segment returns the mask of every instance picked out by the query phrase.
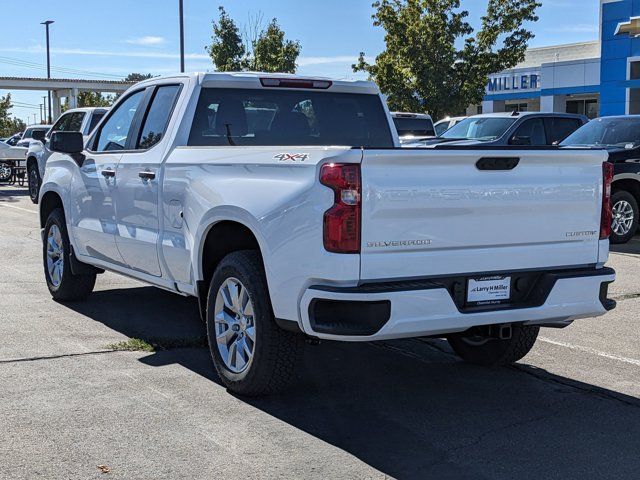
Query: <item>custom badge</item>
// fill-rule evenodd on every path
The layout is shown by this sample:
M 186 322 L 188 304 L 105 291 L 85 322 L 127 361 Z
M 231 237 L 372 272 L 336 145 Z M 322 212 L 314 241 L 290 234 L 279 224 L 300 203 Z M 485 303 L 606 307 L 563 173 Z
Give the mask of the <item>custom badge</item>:
M 283 153 L 275 155 L 274 154 L 274 158 L 281 162 L 287 162 L 285 161 L 296 162 L 303 162 L 309 158 L 309 154 L 297 153 Z

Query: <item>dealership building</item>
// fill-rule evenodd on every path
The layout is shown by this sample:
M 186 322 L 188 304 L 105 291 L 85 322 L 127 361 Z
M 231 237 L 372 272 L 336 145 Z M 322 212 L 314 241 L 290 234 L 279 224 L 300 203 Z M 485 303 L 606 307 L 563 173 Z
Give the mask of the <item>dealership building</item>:
M 511 69 L 490 76 L 481 108 L 473 106 L 468 113 L 477 113 L 474 108 L 485 113 L 511 111 L 533 111 L 579 113 L 591 117 L 627 114 L 640 114 L 640 0 L 600 0 L 600 39 L 596 41 L 529 49 L 524 62 Z

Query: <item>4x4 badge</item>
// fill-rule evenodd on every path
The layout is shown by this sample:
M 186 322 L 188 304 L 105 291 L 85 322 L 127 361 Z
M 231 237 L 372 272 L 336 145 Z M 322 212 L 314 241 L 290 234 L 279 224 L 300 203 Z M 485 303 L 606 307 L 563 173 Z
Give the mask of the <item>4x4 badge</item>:
M 282 162 L 287 161 L 298 162 L 303 162 L 309 158 L 309 154 L 297 153 L 281 153 L 281 154 L 274 155 L 273 159 L 277 159 L 277 160 Z

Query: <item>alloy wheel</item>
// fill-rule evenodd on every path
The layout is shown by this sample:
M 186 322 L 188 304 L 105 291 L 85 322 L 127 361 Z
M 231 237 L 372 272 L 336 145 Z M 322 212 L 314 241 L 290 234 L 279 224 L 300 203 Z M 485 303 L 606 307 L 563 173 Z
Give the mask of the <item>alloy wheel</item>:
M 624 200 L 619 200 L 613 207 L 613 212 L 612 229 L 616 235 L 623 236 L 629 233 L 632 227 L 634 219 L 634 213 L 633 208 L 630 203 Z
M 11 166 L 5 163 L 0 163 L 0 181 L 7 181 L 10 179 L 12 174 L 12 170 Z
M 234 373 L 241 373 L 249 367 L 253 359 L 255 348 L 256 337 L 253 306 L 247 288 L 237 279 L 232 277 L 225 280 L 218 291 L 214 308 L 216 340 L 218 351 L 226 367 Z
M 50 228 L 47 237 L 47 269 L 51 283 L 54 288 L 58 288 L 61 285 L 64 268 L 64 252 L 61 231 L 57 225 L 53 224 Z

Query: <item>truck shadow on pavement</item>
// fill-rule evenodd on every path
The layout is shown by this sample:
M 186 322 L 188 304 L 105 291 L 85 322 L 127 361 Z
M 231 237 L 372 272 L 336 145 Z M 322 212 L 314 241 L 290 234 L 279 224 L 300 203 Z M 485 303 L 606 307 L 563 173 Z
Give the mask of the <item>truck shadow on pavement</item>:
M 445 341 L 436 340 L 404 340 L 362 344 L 342 344 L 329 342 L 307 347 L 295 381 L 286 393 L 266 398 L 242 399 L 248 404 L 350 454 L 386 475 L 397 478 L 477 479 L 482 478 L 526 479 L 557 478 L 637 478 L 640 467 L 640 400 L 635 398 L 556 375 L 523 363 L 510 368 L 486 369 L 461 363 L 451 353 Z M 149 287 L 96 291 L 88 301 L 68 306 L 117 331 L 164 347 L 140 360 L 151 367 L 178 364 L 219 384 L 208 351 L 204 346 L 205 330 L 199 318 L 196 302 Z M 308 451 L 309 471 L 322 472 L 322 465 L 330 465 L 337 460 L 329 454 Z M 211 395 L 228 395 L 216 387 Z
M 0 202 L 12 203 L 16 203 L 20 201 L 20 197 L 28 197 L 29 193 L 28 189 L 18 189 L 14 187 L 10 187 L 4 184 L 0 184 Z
M 637 235 L 626 244 L 612 245 L 610 247 L 611 252 L 635 255 L 640 255 L 640 235 Z

